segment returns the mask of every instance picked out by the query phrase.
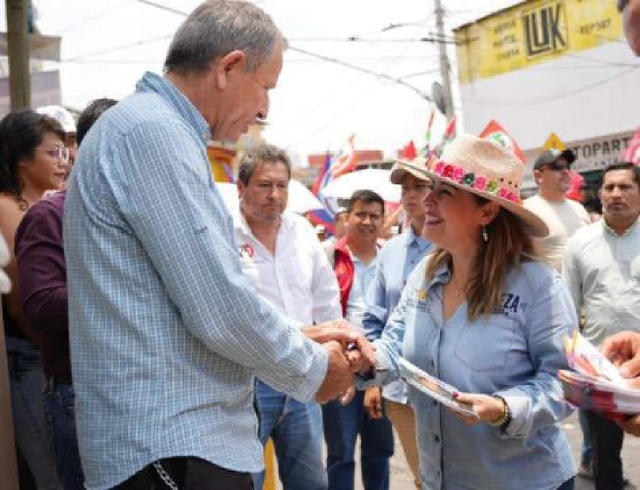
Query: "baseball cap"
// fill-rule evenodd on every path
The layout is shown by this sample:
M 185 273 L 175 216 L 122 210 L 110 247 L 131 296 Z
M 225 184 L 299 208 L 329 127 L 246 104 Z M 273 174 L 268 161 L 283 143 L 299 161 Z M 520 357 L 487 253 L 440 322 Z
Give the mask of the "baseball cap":
M 574 152 L 570 149 L 566 149 L 562 151 L 554 148 L 552 148 L 542 153 L 536 160 L 533 167 L 534 170 L 538 169 L 546 165 L 554 162 L 560 158 L 564 158 L 568 164 L 572 164 L 576 160 L 576 156 Z
M 71 114 L 68 110 L 61 106 L 55 105 L 51 105 L 49 106 L 43 106 L 36 109 L 36 111 L 40 114 L 48 116 L 58 121 L 61 125 L 65 133 L 76 133 L 76 124 Z

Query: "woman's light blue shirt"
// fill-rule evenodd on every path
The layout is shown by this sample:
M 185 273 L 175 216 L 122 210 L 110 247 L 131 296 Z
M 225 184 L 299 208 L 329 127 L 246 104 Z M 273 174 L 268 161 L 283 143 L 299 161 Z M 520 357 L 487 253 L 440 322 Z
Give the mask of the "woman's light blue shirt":
M 570 297 L 558 274 L 549 267 L 537 262 L 528 262 L 508 272 L 501 304 L 490 316 L 468 321 L 466 302 L 447 320 L 443 323 L 442 288 L 450 279 L 448 267 L 442 267 L 429 282 L 424 278 L 428 255 L 416 268 L 409 278 L 398 305 L 392 314 L 380 340 L 376 342 L 379 366 L 392 367 L 388 374 L 378 374 L 377 382 L 398 378 L 397 363 L 401 355 L 425 371 L 455 386 L 462 392 L 498 394 L 505 398 L 513 415 L 506 432 L 482 422 L 470 426 L 426 395 L 410 386 L 410 396 L 416 413 L 421 473 L 424 488 L 554 490 L 575 474 L 570 447 L 558 423 L 571 412 L 563 400 L 561 385 L 557 379 L 557 371 L 568 367 L 564 351 L 564 338 L 572 332 L 577 321 Z

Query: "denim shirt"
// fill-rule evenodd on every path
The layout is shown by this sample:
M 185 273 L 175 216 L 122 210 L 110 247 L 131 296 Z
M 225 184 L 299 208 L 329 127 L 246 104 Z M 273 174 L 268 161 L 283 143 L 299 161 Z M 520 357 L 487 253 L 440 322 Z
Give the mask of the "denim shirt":
M 470 426 L 422 392 L 410 387 L 410 397 L 416 413 L 421 474 L 426 489 L 528 489 L 535 490 L 556 489 L 575 474 L 570 447 L 558 423 L 571 412 L 564 400 L 556 371 L 568 368 L 563 346 L 565 336 L 570 334 L 578 323 L 570 296 L 559 275 L 548 266 L 537 262 L 528 262 L 507 272 L 501 305 L 491 315 L 469 320 L 466 302 L 447 320 L 443 323 L 442 288 L 450 279 L 448 267 L 441 267 L 429 282 L 424 278 L 428 255 L 414 271 L 380 339 L 376 343 L 379 366 L 392 368 L 388 373 L 378 375 L 374 383 L 398 377 L 398 357 L 403 356 L 418 367 L 454 386 L 462 392 L 498 394 L 506 399 L 513 419 L 505 431 L 481 422 Z
M 367 310 L 364 316 L 363 326 L 368 340 L 374 340 L 380 338 L 389 316 L 399 302 L 402 291 L 410 274 L 423 257 L 432 249 L 432 245 L 421 236 L 414 233 L 413 228 L 409 227 L 408 231 L 390 240 L 379 253 L 378 264 L 373 281 L 367 292 Z M 408 400 L 408 392 L 405 383 L 400 381 L 387 384 L 383 390 L 383 396 L 392 401 L 406 404 Z

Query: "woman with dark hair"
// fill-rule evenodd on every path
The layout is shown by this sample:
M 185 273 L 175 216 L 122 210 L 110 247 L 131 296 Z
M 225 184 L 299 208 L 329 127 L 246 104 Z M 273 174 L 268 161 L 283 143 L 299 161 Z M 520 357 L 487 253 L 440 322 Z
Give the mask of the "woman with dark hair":
M 425 199 L 426 217 L 423 235 L 438 248 L 420 263 L 409 278 L 400 301 L 389 320 L 377 345 L 377 382 L 398 376 L 401 356 L 424 371 L 459 389 L 452 397 L 470 409 L 469 414 L 449 410 L 419 390 L 409 388 L 416 415 L 421 475 L 425 489 L 458 488 L 552 490 L 573 488 L 575 471 L 570 448 L 558 422 L 569 414 L 556 373 L 567 365 L 563 347 L 565 338 L 578 323 L 568 292 L 557 272 L 537 258 L 531 236 L 545 236 L 549 229 L 538 216 L 523 207 L 519 194 L 524 167 L 510 150 L 471 135 L 461 135 L 448 145 L 441 158 L 407 162 L 431 180 L 433 187 Z
M 44 196 L 46 191 L 61 189 L 68 169 L 68 151 L 64 145 L 65 132 L 56 120 L 27 109 L 8 114 L 0 122 L 0 230 L 13 253 L 16 229 L 28 208 Z M 42 333 L 24 320 L 21 310 L 15 258 L 12 258 L 6 269 L 14 286 L 10 294 L 2 296 L 2 310 L 5 328 L 7 355 L 9 370 L 16 442 L 21 455 L 28 466 L 38 489 L 55 489 L 60 488 L 56 475 L 55 462 L 48 445 L 43 410 L 42 391 L 45 384 L 42 355 L 38 347 Z

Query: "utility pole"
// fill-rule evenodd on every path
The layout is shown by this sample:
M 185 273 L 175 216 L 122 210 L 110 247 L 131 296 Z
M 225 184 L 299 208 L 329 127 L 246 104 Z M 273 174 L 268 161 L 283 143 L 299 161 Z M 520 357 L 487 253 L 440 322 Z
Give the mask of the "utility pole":
M 442 83 L 444 91 L 445 107 L 445 114 L 448 121 L 452 118 L 454 114 L 450 72 L 450 65 L 447 53 L 447 46 L 445 41 L 444 18 L 444 11 L 441 0 L 435 0 L 435 13 L 438 43 L 439 52 L 440 68 Z
M 9 68 L 11 110 L 13 111 L 31 107 L 31 91 L 29 61 L 30 40 L 28 29 L 28 0 L 5 0 L 6 10 Z

